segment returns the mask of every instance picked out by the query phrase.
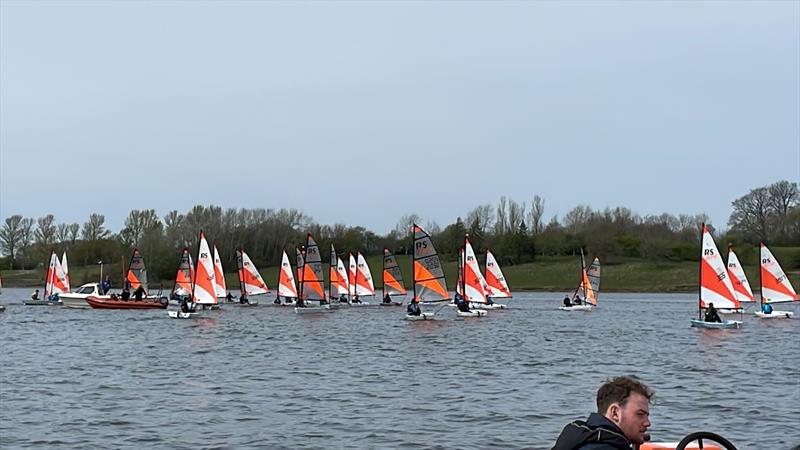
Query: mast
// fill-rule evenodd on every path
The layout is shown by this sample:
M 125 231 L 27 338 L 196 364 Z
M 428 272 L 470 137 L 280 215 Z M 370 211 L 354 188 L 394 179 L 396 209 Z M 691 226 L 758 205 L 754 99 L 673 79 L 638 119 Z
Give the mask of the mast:
M 764 311 L 763 307 L 764 303 L 764 297 L 763 276 L 762 272 L 763 268 L 763 262 L 761 254 L 761 249 L 764 245 L 763 241 L 761 241 L 760 246 L 758 250 L 759 274 L 760 298 L 760 311 Z
M 243 248 L 241 244 L 237 251 L 237 256 L 238 276 L 240 284 L 240 297 L 246 297 L 246 289 L 244 279 L 244 253 Z
M 700 231 L 701 251 L 701 258 L 698 267 L 698 320 L 701 320 L 702 310 L 701 306 L 702 300 L 702 275 L 703 253 L 703 237 L 705 229 L 705 223 L 702 222 Z
M 415 302 L 417 298 L 416 287 L 416 277 L 415 264 L 414 266 L 415 260 L 415 234 L 414 230 L 416 226 L 415 222 L 412 226 L 412 230 L 410 234 L 412 239 L 412 263 L 411 261 L 412 276 L 413 296 L 411 302 Z
M 335 249 L 333 244 L 331 244 L 331 249 L 329 269 L 329 292 L 328 296 L 331 301 L 333 298 L 333 281 L 334 283 L 333 276 L 335 271 L 337 275 L 338 280 L 338 269 L 336 261 L 336 254 Z
M 463 252 L 460 253 L 461 265 L 461 273 L 462 293 L 465 302 L 468 302 L 467 298 L 466 283 L 466 247 L 468 239 L 468 233 L 465 233 L 463 248 Z
M 386 252 L 389 249 L 385 248 L 384 249 L 383 253 L 382 272 L 382 294 L 381 299 L 384 299 L 386 296 Z
M 192 303 L 194 303 L 195 295 L 196 281 L 197 275 L 198 270 L 195 270 L 194 278 L 193 276 L 192 279 L 192 285 L 191 299 Z M 198 243 L 197 245 L 198 265 L 200 262 L 200 247 L 203 236 L 203 232 L 201 228 L 199 235 Z

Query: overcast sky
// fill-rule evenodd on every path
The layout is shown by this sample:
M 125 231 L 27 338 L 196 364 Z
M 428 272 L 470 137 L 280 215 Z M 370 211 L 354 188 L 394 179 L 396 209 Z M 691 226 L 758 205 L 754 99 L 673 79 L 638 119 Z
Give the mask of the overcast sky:
M 716 227 L 726 227 L 732 201 L 753 189 L 780 180 L 800 180 L 800 1 L 629 2 L 175 2 L 29 2 L 2 0 L 0 7 L 0 217 L 54 214 L 58 222 L 84 222 L 93 211 L 105 215 L 110 230 L 119 231 L 129 210 L 155 208 L 162 218 L 170 209 L 185 212 L 195 204 L 253 208 L 298 208 L 320 223 L 361 225 L 383 235 L 405 214 L 413 212 L 443 226 L 482 203 L 496 204 L 501 195 L 528 203 L 536 193 L 545 199 L 545 219 L 564 214 L 580 203 L 596 208 L 625 206 L 640 214 L 708 214 Z

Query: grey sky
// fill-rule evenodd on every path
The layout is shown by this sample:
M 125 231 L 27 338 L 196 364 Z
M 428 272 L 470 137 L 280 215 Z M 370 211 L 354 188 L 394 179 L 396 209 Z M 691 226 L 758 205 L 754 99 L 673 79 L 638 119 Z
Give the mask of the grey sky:
M 118 231 L 130 209 L 155 208 L 161 216 L 173 208 L 184 212 L 197 203 L 232 207 L 299 208 L 320 223 L 362 225 L 381 234 L 390 230 L 402 214 L 414 212 L 443 226 L 482 203 L 496 204 L 501 195 L 527 203 L 536 193 L 545 199 L 545 218 L 564 214 L 577 205 L 629 207 L 639 214 L 708 213 L 716 227 L 725 227 L 732 201 L 753 188 L 783 179 L 800 180 L 800 2 L 309 2 L 24 2 L 1 0 L 0 5 L 0 216 L 54 214 L 59 222 L 85 222 L 92 211 L 105 214 L 110 229 Z

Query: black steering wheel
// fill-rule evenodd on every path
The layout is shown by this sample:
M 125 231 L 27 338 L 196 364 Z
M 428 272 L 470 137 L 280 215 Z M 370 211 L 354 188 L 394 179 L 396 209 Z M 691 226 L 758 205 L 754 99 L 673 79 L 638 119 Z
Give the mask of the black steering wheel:
M 722 445 L 727 450 L 737 450 L 737 448 L 729 441 L 723 437 L 714 433 L 701 431 L 692 433 L 683 438 L 678 444 L 675 450 L 684 450 L 691 442 L 697 441 L 700 449 L 703 449 L 703 438 Z

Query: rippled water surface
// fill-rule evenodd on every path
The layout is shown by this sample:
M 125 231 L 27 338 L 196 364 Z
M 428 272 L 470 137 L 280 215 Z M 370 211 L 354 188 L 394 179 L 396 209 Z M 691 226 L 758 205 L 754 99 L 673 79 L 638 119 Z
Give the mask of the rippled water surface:
M 28 290 L 5 289 L 0 299 L 8 307 L 0 316 L 1 367 L 0 414 L 0 448 L 517 448 L 549 449 L 563 425 L 592 411 L 597 387 L 608 376 L 633 373 L 657 390 L 657 402 L 651 410 L 653 440 L 678 440 L 690 431 L 705 430 L 725 435 L 741 449 L 784 448 L 800 443 L 800 353 L 798 320 L 760 320 L 745 315 L 742 330 L 696 330 L 688 326 L 696 312 L 694 294 L 602 294 L 600 309 L 587 313 L 557 311 L 563 294 L 519 293 L 507 311 L 492 311 L 486 318 L 459 320 L 451 308 L 441 309 L 433 322 L 406 322 L 402 308 L 345 308 L 326 315 L 296 315 L 291 308 L 227 306 L 196 320 L 170 320 L 164 311 L 103 311 L 21 306 Z M 796 304 L 779 308 L 799 312 Z

